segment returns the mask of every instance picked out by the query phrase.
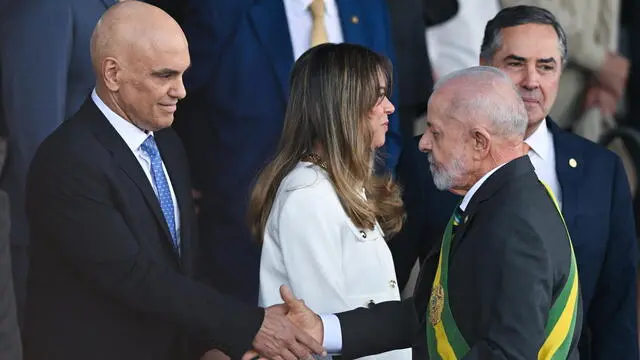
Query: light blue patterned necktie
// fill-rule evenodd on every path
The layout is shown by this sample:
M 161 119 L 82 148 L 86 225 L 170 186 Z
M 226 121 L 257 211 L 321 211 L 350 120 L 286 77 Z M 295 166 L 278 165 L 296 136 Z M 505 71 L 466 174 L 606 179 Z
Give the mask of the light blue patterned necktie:
M 174 247 L 179 251 L 180 250 L 179 241 L 177 237 L 174 210 L 174 206 L 168 182 L 163 169 L 161 157 L 156 143 L 154 137 L 150 135 L 141 145 L 141 149 L 150 157 L 151 163 L 151 174 L 156 190 L 156 194 L 160 204 L 161 209 L 168 226 L 172 239 Z

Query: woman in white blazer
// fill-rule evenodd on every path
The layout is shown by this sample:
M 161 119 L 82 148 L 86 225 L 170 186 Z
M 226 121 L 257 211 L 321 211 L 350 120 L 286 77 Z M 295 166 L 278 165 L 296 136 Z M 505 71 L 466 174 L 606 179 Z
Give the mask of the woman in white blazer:
M 285 284 L 315 312 L 331 314 L 390 300 L 400 300 L 392 256 L 384 238 L 400 231 L 404 215 L 403 207 L 398 188 L 389 178 L 376 177 L 373 172 L 375 150 L 383 145 L 388 127 L 388 117 L 395 109 L 387 97 L 391 86 L 391 65 L 387 59 L 361 46 L 346 44 L 325 44 L 311 49 L 301 56 L 292 69 L 290 94 L 278 154 L 260 175 L 251 197 L 250 218 L 254 234 L 262 243 L 260 278 L 259 305 L 264 307 L 283 302 L 278 291 L 281 284 Z M 378 359 L 410 360 L 412 349 L 404 349 L 368 357 Z

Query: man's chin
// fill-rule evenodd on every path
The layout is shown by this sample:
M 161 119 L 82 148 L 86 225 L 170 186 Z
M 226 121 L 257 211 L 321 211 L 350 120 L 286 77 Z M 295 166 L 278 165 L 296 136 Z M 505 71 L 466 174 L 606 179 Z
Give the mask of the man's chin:
M 527 114 L 529 121 L 529 126 L 540 123 L 546 116 L 546 115 L 542 108 L 537 103 L 535 106 L 531 108 L 527 107 Z M 530 120 L 532 119 L 537 119 L 534 121 Z
M 450 185 L 448 181 L 444 181 L 439 175 L 440 174 L 436 173 L 432 172 L 432 179 L 435 186 L 438 190 L 442 191 L 446 191 L 449 189 Z

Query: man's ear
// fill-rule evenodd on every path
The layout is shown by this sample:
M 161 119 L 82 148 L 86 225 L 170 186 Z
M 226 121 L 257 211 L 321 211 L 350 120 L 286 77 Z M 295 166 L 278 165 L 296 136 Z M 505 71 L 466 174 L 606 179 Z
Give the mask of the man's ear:
M 120 77 L 121 73 L 121 68 L 120 64 L 117 59 L 110 57 L 106 57 L 103 61 L 101 65 L 101 75 L 106 86 L 110 90 L 114 92 L 118 90 L 120 86 L 121 81 Z
M 474 151 L 474 159 L 479 160 L 487 156 L 489 152 L 491 145 L 491 136 L 486 129 L 480 127 L 476 127 L 471 129 L 472 144 Z

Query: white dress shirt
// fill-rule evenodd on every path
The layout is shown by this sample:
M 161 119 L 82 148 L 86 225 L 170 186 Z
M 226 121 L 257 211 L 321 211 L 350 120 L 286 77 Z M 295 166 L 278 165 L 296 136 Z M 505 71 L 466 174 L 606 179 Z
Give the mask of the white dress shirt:
M 539 127 L 524 141 L 529 145 L 531 149 L 528 154 L 537 174 L 538 178 L 550 187 L 558 202 L 560 209 L 562 209 L 562 193 L 556 170 L 556 162 L 554 141 L 553 136 L 547 126 L 547 118 L 539 124 Z
M 151 169 L 151 161 L 148 155 L 140 147 L 148 136 L 153 136 L 153 132 L 146 132 L 140 129 L 111 110 L 98 96 L 94 88 L 91 95 L 92 99 L 98 108 L 104 115 L 129 148 L 138 161 L 148 179 L 150 184 L 157 196 L 157 190 L 152 178 Z M 171 181 L 163 162 L 162 167 L 169 186 L 174 208 L 174 212 L 176 228 L 176 235 L 180 240 L 180 213 L 177 201 Z
M 500 9 L 499 0 L 458 0 L 459 4 L 458 13 L 451 19 L 444 23 L 429 28 L 426 32 L 428 50 L 432 65 L 437 75 L 441 77 L 456 70 L 478 65 L 481 45 L 486 23 L 498 13 Z
M 282 284 L 289 286 L 297 298 L 303 299 L 308 307 L 316 313 L 331 314 L 386 301 L 401 300 L 392 256 L 379 225 L 370 230 L 358 228 L 348 217 L 326 172 L 312 163 L 301 162 L 283 180 L 278 190 L 265 228 L 260 265 L 259 306 L 264 307 L 282 303 L 279 288 Z M 402 349 L 376 355 L 371 359 L 411 360 L 411 349 Z M 331 340 L 342 342 L 333 331 L 325 341 L 325 346 L 329 352 L 335 354 L 335 348 L 326 345 Z
M 311 34 L 313 21 L 311 12 L 309 6 L 313 0 L 283 0 L 288 24 L 289 32 L 292 44 L 294 59 L 297 60 L 304 52 L 310 48 L 311 40 Z M 340 19 L 337 6 L 335 0 L 325 0 L 325 13 L 324 18 L 329 42 L 334 43 L 343 43 L 343 36 Z

